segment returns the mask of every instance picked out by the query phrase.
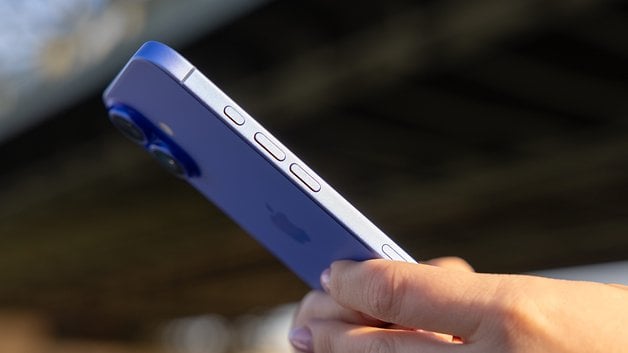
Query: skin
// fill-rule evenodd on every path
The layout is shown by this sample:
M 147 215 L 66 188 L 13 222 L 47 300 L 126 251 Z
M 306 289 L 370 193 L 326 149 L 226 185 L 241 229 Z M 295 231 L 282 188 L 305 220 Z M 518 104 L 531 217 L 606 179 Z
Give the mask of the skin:
M 325 292 L 312 291 L 304 298 L 295 316 L 290 339 L 296 351 L 322 353 L 450 353 L 537 352 L 568 353 L 601 353 L 628 352 L 628 287 L 619 285 L 557 280 L 530 276 L 481 274 L 475 273 L 465 261 L 457 258 L 440 258 L 425 264 L 412 264 L 382 260 L 374 260 L 362 262 L 338 261 L 320 276 Z

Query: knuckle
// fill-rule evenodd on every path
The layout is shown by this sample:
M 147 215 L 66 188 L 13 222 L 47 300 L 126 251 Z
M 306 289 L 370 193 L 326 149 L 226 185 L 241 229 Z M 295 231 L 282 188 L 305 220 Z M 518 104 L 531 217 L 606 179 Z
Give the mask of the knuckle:
M 449 257 L 449 261 L 451 261 L 452 265 L 452 267 L 455 267 L 459 269 L 468 271 L 473 272 L 475 272 L 473 268 L 467 261 L 460 257 L 454 257 L 456 256 L 452 257 Z
M 301 302 L 302 308 L 309 308 L 316 305 L 316 303 L 320 301 L 323 295 L 321 292 L 317 291 L 310 291 L 309 293 L 305 295 Z
M 528 293 L 531 291 L 534 292 L 534 284 L 529 281 L 521 281 L 515 278 L 511 278 L 506 281 L 507 285 L 501 285 L 498 290 L 498 299 L 494 308 L 496 317 L 501 327 L 501 332 L 506 341 L 511 341 L 517 337 L 529 335 L 535 335 L 543 331 L 541 327 L 542 326 L 543 316 L 539 309 L 537 304 Z
M 403 288 L 397 270 L 392 266 L 384 262 L 370 264 L 369 276 L 366 282 L 366 291 L 363 293 L 365 305 L 371 310 L 371 314 L 377 318 L 391 321 L 399 316 L 401 309 L 401 299 L 403 295 Z
M 523 288 L 519 288 L 517 281 L 510 277 L 506 277 L 501 279 L 496 291 L 494 310 L 496 314 L 502 321 L 506 323 L 517 320 L 524 310 L 525 302 L 525 297 L 522 293 Z

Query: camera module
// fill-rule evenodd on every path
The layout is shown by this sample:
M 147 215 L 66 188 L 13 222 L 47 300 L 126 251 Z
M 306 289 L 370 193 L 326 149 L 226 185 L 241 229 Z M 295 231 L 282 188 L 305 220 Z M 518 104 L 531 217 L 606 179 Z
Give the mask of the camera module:
M 182 178 L 187 175 L 186 169 L 184 168 L 183 164 L 179 162 L 167 148 L 156 145 L 152 145 L 149 150 L 152 156 L 156 159 L 159 164 L 171 173 L 178 177 Z
M 120 109 L 112 108 L 109 112 L 109 116 L 110 120 L 115 127 L 125 136 L 134 142 L 138 144 L 144 144 L 148 141 L 146 135 L 143 131 L 131 118 L 128 113 Z

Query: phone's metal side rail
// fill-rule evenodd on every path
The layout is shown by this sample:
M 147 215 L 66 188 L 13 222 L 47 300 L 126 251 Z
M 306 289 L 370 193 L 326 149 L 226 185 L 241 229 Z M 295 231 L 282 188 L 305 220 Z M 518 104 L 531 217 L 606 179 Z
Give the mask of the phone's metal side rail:
M 412 262 L 417 262 L 355 208 L 269 132 L 265 129 L 243 109 L 232 100 L 199 71 L 192 67 L 186 74 L 177 78 L 191 93 L 211 111 L 217 114 L 230 127 L 263 155 L 297 185 L 302 191 L 306 193 L 330 214 L 335 215 L 338 221 L 357 235 L 363 243 L 371 245 L 374 251 L 384 258 L 401 261 Z M 285 154 L 285 158 L 281 160 L 272 157 L 272 153 L 263 147 L 255 138 L 257 133 L 261 133 Z M 291 169 L 295 164 L 301 167 L 305 173 L 315 179 L 320 188 L 311 189 Z M 237 123 L 225 113 L 225 107 L 231 107 L 245 120 Z M 211 107 L 220 107 L 221 111 L 216 111 Z

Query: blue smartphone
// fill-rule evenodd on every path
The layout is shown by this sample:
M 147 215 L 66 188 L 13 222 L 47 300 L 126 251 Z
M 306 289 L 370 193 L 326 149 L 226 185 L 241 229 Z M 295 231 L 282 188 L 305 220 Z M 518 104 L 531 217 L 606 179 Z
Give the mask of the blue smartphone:
M 278 258 L 311 287 L 320 289 L 319 276 L 333 261 L 342 259 L 361 260 L 380 258 L 411 262 L 415 261 L 286 147 L 177 52 L 162 43 L 148 41 L 135 54 L 105 91 L 103 97 L 111 122 L 127 137 L 145 149 L 166 169 L 186 181 L 212 202 Z

